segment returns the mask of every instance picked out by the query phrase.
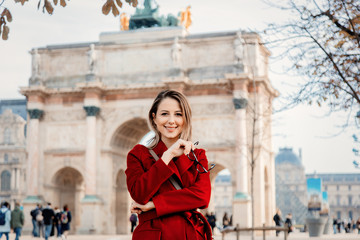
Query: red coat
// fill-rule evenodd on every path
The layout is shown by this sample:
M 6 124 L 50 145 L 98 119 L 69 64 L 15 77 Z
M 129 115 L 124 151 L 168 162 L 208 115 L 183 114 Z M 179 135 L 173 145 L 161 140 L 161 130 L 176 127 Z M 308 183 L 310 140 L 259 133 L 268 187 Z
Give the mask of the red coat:
M 133 234 L 133 240 L 155 239 L 158 240 L 194 240 L 211 239 L 211 232 L 210 227 L 203 215 L 195 210 L 198 208 L 206 208 L 210 202 L 211 186 L 209 173 L 199 174 L 193 161 L 189 160 L 184 154 L 176 159 L 174 159 L 167 165 L 161 160 L 161 156 L 168 149 L 162 141 L 153 149 L 160 159 L 157 161 L 152 157 L 148 149 L 142 145 L 136 145 L 129 153 L 127 159 L 127 168 L 125 172 L 127 177 L 127 186 L 133 200 L 141 204 L 145 204 L 151 200 L 155 203 L 155 209 L 150 211 L 139 214 L 139 225 L 135 230 Z M 195 154 L 202 165 L 207 169 L 208 163 L 204 150 L 200 149 L 196 149 Z M 177 191 L 168 178 L 173 175 L 181 184 L 183 188 Z

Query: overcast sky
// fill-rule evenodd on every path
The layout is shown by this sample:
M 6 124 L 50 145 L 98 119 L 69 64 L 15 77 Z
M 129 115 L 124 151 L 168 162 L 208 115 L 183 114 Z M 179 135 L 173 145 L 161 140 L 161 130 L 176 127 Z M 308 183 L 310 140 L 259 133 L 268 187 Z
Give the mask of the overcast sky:
M 20 86 L 27 86 L 31 68 L 31 60 L 29 52 L 32 48 L 43 47 L 49 45 L 98 41 L 100 32 L 112 32 L 119 31 L 119 17 L 115 18 L 111 15 L 107 16 L 102 15 L 101 8 L 105 0 L 71 0 L 65 8 L 56 7 L 52 16 L 37 9 L 37 1 L 26 2 L 24 6 L 11 0 L 5 0 L 3 6 L 8 7 L 12 13 L 13 21 L 9 24 L 10 30 L 9 41 L 0 41 L 0 99 L 24 98 L 18 91 Z M 302 148 L 302 159 L 307 173 L 320 172 L 340 173 L 353 172 L 360 173 L 360 169 L 355 169 L 351 163 L 355 158 L 352 152 L 354 145 L 351 135 L 360 131 L 353 126 L 341 131 L 340 125 L 345 123 L 348 113 L 343 113 L 328 115 L 326 108 L 300 106 L 291 110 L 275 114 L 273 128 L 273 151 L 277 154 L 279 147 L 293 147 L 296 153 Z M 194 1 L 182 0 L 158 0 L 161 15 L 171 13 L 175 15 L 180 11 L 191 5 L 193 25 L 189 29 L 190 33 L 196 33 L 243 30 L 263 30 L 269 22 L 284 22 L 289 16 L 284 12 L 268 7 L 259 0 L 198 0 Z M 298 78 L 277 74 L 286 63 L 282 63 L 270 61 L 270 79 L 274 87 L 281 93 L 285 94 L 289 89 L 289 85 L 295 85 Z M 133 8 L 129 7 L 124 3 L 123 11 L 130 14 L 134 12 Z

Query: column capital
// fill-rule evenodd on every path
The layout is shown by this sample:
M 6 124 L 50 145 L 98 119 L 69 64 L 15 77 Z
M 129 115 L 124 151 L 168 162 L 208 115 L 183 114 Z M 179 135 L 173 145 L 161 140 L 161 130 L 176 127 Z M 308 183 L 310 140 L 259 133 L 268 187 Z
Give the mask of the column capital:
M 241 200 L 245 201 L 244 200 L 246 201 L 251 200 L 251 196 L 250 196 L 246 193 L 240 192 L 236 192 L 234 196 L 234 200 Z
M 233 103 L 236 110 L 241 109 L 245 109 L 248 103 L 248 100 L 245 98 L 233 98 Z
M 40 119 L 42 116 L 44 112 L 43 110 L 37 109 L 27 109 L 28 113 L 29 113 L 30 119 Z
M 97 116 L 98 112 L 99 114 L 100 109 L 99 107 L 93 106 L 85 106 L 83 107 L 86 112 L 87 116 Z
M 100 203 L 104 201 L 99 197 L 100 196 L 95 195 L 85 195 L 85 196 L 81 201 L 81 203 Z
M 23 203 L 29 203 L 27 204 L 36 203 L 43 203 L 44 201 L 44 200 L 41 196 L 35 195 L 28 195 L 23 201 Z

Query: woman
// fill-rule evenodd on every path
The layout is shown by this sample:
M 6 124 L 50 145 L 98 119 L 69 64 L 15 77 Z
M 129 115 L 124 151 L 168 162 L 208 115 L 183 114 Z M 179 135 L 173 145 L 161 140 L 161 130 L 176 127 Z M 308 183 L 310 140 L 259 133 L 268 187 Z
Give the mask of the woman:
M 55 215 L 53 223 L 55 228 L 56 228 L 57 232 L 56 236 L 58 237 L 56 238 L 60 238 L 62 233 L 61 232 L 61 215 L 62 213 L 58 207 L 56 206 L 54 209 Z
M 288 229 L 288 233 L 293 232 L 294 226 L 293 228 L 292 221 L 292 214 L 290 213 L 286 216 L 285 225 L 287 225 Z
M 223 227 L 224 229 L 228 227 L 230 225 L 230 221 L 228 216 L 226 211 L 223 216 Z
M 182 240 L 186 239 L 195 240 L 211 239 L 211 228 L 203 215 L 195 209 L 200 208 L 207 208 L 210 199 L 211 187 L 208 169 L 208 162 L 204 150 L 195 148 L 194 144 L 190 141 L 192 132 L 191 123 L 191 109 L 184 95 L 175 91 L 167 90 L 159 93 L 153 103 L 148 116 L 150 124 L 155 133 L 155 136 L 148 147 L 137 145 L 128 153 L 126 174 L 127 178 L 127 186 L 131 196 L 135 202 L 131 205 L 131 212 L 139 214 L 139 224 L 133 234 L 133 240 L 151 239 L 174 240 Z M 148 151 L 154 150 L 154 155 Z
M 72 219 L 72 216 L 70 211 L 69 210 L 68 205 L 64 205 L 63 210 L 60 217 L 61 227 L 62 237 L 63 239 L 67 239 L 68 234 L 70 230 L 70 223 Z
M 278 210 L 277 208 L 276 213 L 273 218 L 274 221 L 277 227 L 281 227 L 282 220 L 281 217 L 281 212 L 279 208 Z M 276 230 L 276 236 L 278 236 L 280 232 L 279 230 Z

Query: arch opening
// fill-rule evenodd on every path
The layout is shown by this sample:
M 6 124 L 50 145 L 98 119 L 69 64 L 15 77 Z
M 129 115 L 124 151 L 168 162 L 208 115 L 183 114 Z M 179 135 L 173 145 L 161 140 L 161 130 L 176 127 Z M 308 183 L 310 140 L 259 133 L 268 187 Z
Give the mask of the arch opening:
M 84 178 L 80 172 L 73 168 L 69 167 L 66 167 L 59 170 L 54 176 L 52 180 L 54 186 L 53 195 L 53 206 L 58 206 L 62 210 L 64 205 L 68 205 L 73 217 L 70 232 L 75 234 L 77 229 L 81 223 L 81 208 L 80 203 L 85 194 Z
M 135 145 L 139 143 L 143 144 L 142 141 L 147 136 L 150 131 L 148 127 L 147 122 L 144 118 L 135 118 L 125 122 L 120 126 L 119 126 L 113 135 L 110 144 L 115 153 L 112 156 L 116 174 L 113 179 L 115 188 L 114 187 L 115 201 L 115 214 L 114 218 L 115 224 L 115 230 L 117 234 L 128 234 L 130 231 L 129 219 L 130 199 L 131 199 L 127 189 L 126 182 L 125 167 L 126 169 L 126 160 L 125 158 L 127 154 Z
M 223 218 L 226 213 L 229 220 L 233 214 L 233 187 L 232 176 L 229 170 L 223 166 L 219 164 L 217 164 L 210 176 L 212 184 L 212 188 L 211 199 L 210 204 L 208 209 L 208 213 L 214 212 L 217 220 L 216 223 L 217 226 L 223 227 Z
M 145 119 L 141 118 L 135 118 L 124 123 L 116 130 L 112 138 L 111 143 L 111 147 L 115 148 L 116 149 L 124 151 L 128 151 L 135 145 L 150 131 L 148 127 L 147 122 Z

